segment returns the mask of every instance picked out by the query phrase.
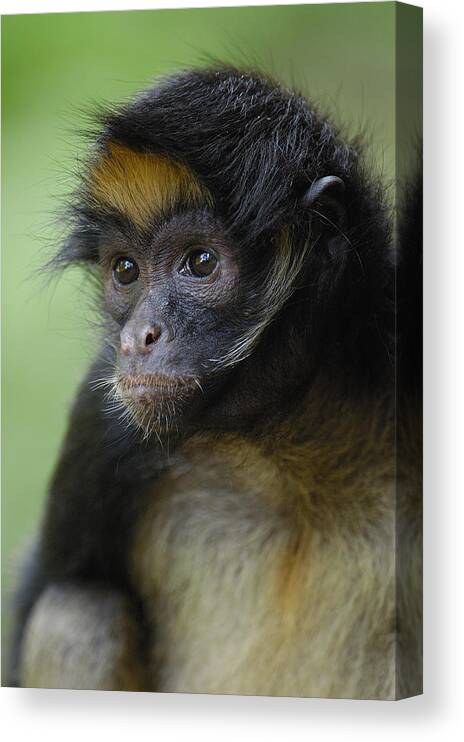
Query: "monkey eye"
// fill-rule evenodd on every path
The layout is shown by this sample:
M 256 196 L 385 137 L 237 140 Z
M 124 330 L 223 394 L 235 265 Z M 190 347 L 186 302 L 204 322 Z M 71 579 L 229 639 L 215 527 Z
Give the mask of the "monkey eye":
M 212 274 L 217 265 L 218 261 L 215 255 L 211 251 L 199 249 L 192 252 L 188 255 L 180 270 L 181 273 L 199 278 L 206 277 Z
M 116 279 L 120 284 L 126 285 L 135 282 L 139 275 L 139 269 L 137 263 L 130 258 L 125 256 L 121 256 L 116 259 L 113 268 L 113 272 Z

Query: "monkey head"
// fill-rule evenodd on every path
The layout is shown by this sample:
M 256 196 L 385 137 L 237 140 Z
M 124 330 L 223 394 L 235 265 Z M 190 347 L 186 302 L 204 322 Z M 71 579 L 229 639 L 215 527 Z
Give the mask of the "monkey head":
M 99 267 L 109 331 L 115 351 L 115 372 L 111 378 L 113 397 L 125 406 L 130 416 L 148 434 L 155 428 L 159 434 L 177 423 L 177 419 L 196 411 L 218 385 L 219 375 L 214 373 L 216 362 L 240 335 L 240 297 L 244 295 L 239 255 L 231 237 L 214 211 L 212 197 L 185 166 L 157 154 L 141 153 L 110 143 L 95 165 L 89 182 L 100 214 Z
M 100 129 L 72 209 L 73 229 L 57 260 L 95 264 L 104 297 L 104 346 L 111 349 L 112 372 L 108 376 L 112 397 L 147 435 L 172 430 L 206 410 L 213 410 L 219 390 L 229 389 L 229 398 L 221 397 L 222 415 L 273 404 L 296 389 L 329 337 L 327 329 L 336 311 L 339 327 L 345 322 L 351 298 L 359 295 L 358 276 L 341 290 L 341 278 L 353 261 L 350 252 L 361 213 L 364 243 L 370 245 L 375 226 L 369 189 L 359 187 L 360 174 L 354 149 L 340 142 L 336 131 L 310 108 L 304 99 L 259 76 L 223 67 L 182 73 L 159 83 L 127 104 L 101 115 Z

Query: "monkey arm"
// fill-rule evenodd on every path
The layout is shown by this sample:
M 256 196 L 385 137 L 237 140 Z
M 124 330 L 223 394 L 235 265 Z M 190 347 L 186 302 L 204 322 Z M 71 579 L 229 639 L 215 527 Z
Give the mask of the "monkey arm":
M 141 611 L 126 574 L 126 559 L 132 522 L 143 501 L 143 487 L 145 478 L 151 481 L 156 474 L 156 452 L 150 458 L 155 467 L 142 466 L 142 457 L 147 455 L 142 444 L 121 426 L 116 416 L 105 416 L 103 393 L 92 390 L 92 381 L 102 376 L 102 369 L 96 363 L 82 385 L 73 408 L 69 428 L 49 493 L 45 517 L 37 544 L 24 571 L 16 602 L 16 623 L 9 680 L 11 684 L 72 687 L 140 687 L 140 673 L 126 667 L 124 657 L 133 660 L 135 643 L 139 642 L 141 630 Z
M 127 596 L 102 586 L 65 583 L 49 585 L 42 593 L 33 608 L 24 632 L 18 683 L 24 687 L 61 688 L 112 690 L 148 690 L 142 659 L 142 642 L 141 631 Z
M 55 473 L 52 480 L 42 529 L 40 547 L 45 572 L 54 579 L 85 578 L 89 577 L 125 584 L 127 547 L 133 521 L 143 503 L 144 481 L 152 482 L 161 464 L 160 454 L 153 450 L 147 458 L 148 444 L 143 444 L 135 431 L 126 428 L 119 418 L 120 411 L 108 412 L 108 403 L 101 388 L 94 389 L 95 381 L 109 374 L 107 369 L 96 363 L 81 386 L 71 414 L 70 423 Z

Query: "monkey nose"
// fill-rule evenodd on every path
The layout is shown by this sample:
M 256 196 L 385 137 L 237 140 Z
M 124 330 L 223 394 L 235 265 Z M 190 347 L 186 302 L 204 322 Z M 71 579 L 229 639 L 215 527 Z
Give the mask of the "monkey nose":
M 161 329 L 159 325 L 148 325 L 134 328 L 129 325 L 122 330 L 120 337 L 121 351 L 124 355 L 147 354 L 152 351 L 161 334 Z

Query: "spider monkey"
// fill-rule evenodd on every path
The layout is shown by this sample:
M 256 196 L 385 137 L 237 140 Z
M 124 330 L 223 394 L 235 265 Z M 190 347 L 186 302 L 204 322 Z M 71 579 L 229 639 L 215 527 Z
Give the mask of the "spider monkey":
M 419 189 L 409 188 L 398 233 L 395 237 L 382 185 L 365 167 L 360 143 L 349 140 L 304 97 L 257 73 L 219 66 L 183 72 L 164 79 L 123 106 L 100 113 L 98 131 L 70 210 L 70 235 L 54 260 L 59 267 L 80 264 L 100 278 L 102 326 L 99 353 L 77 395 L 36 546 L 25 569 L 17 599 L 17 628 L 10 683 L 25 686 L 396 699 L 421 692 L 420 589 L 419 283 Z

